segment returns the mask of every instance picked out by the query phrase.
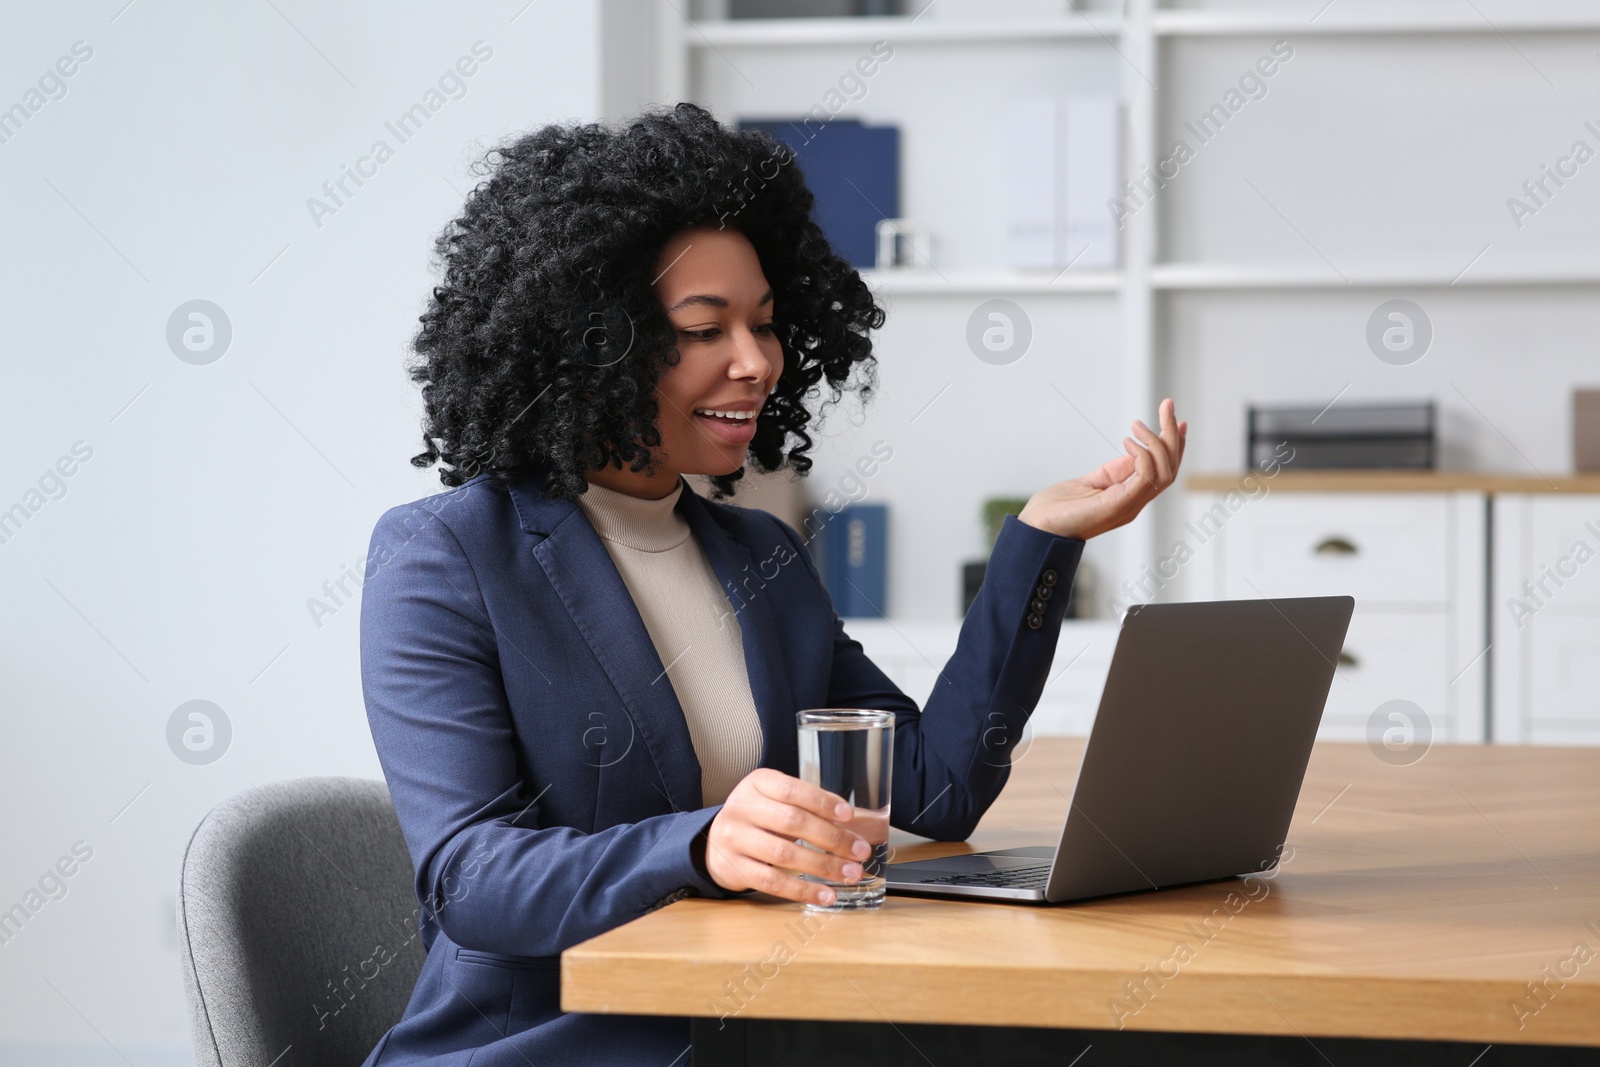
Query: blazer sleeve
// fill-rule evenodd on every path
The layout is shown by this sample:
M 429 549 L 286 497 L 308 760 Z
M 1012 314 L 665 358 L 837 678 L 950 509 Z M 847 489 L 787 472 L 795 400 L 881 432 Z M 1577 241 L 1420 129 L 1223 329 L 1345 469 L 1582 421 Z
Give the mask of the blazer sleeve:
M 523 956 L 550 956 L 689 892 L 718 897 L 732 895 L 710 879 L 703 865 L 704 835 L 720 807 L 655 816 L 588 834 L 567 826 L 540 825 L 540 783 L 523 781 L 514 749 L 512 716 L 500 671 L 500 648 L 470 561 L 451 528 L 435 514 L 418 522 L 391 512 L 380 519 L 373 534 L 361 611 L 361 676 L 370 729 L 414 865 L 426 945 L 432 942 L 431 921 L 462 947 Z
M 969 836 L 1008 780 L 1012 754 L 1046 685 L 1084 540 L 1055 535 L 1006 514 L 991 554 L 980 589 L 962 623 L 956 648 L 921 710 L 865 653 L 834 613 L 833 657 L 828 706 L 879 708 L 896 712 L 891 803 L 891 826 L 938 840 L 962 840 Z M 832 603 L 812 558 L 792 527 L 780 521 L 823 595 Z M 1029 616 L 1037 614 L 1039 626 L 1028 625 Z

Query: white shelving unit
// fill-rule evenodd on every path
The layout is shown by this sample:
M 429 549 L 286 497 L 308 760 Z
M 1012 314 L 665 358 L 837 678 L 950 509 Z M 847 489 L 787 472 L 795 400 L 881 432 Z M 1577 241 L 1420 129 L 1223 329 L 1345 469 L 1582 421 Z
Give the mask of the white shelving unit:
M 1495 34 L 1600 29 L 1600 12 L 1586 4 L 1545 5 L 1545 10 L 1498 10 L 1491 16 L 1467 4 L 1417 3 L 1413 1 L 1387 9 L 1365 8 L 1352 16 L 1347 5 L 1328 4 L 1309 18 L 1299 12 L 1292 16 L 1265 11 L 1234 11 L 1207 9 L 1163 10 L 1153 13 L 1150 27 L 1160 36 L 1227 36 L 1298 35 L 1462 34 Z
M 1594 54 L 1600 46 L 1600 5 L 1570 0 L 1421 0 L 1415 3 L 1205 0 L 1125 0 L 1120 5 L 1065 11 L 1059 18 L 965 22 L 931 13 L 890 18 L 741 20 L 665 18 L 658 26 L 657 100 L 692 99 L 729 118 L 803 62 L 817 77 L 771 113 L 807 111 L 851 50 L 888 40 L 896 50 L 892 77 L 914 83 L 923 100 L 878 88 L 836 113 L 904 123 L 919 134 L 922 157 L 903 161 L 902 210 L 935 233 L 973 224 L 968 214 L 998 211 L 991 205 L 945 207 L 942 215 L 905 210 L 921 185 L 956 180 L 928 170 L 928 145 L 944 112 L 943 79 L 985 93 L 1063 93 L 1058 77 L 1079 77 L 1069 91 L 1117 91 L 1123 103 L 1123 174 L 1136 175 L 1162 157 L 1184 119 L 1204 111 L 1228 86 L 1219 76 L 1284 37 L 1303 54 L 1273 83 L 1272 94 L 1303 94 L 1287 112 L 1283 103 L 1250 103 L 1253 132 L 1229 133 L 1230 148 L 1206 148 L 1212 172 L 1155 197 L 1124 220 L 1118 269 L 1038 274 L 1011 270 L 973 254 L 974 240 L 925 269 L 864 274 L 899 319 L 937 320 L 984 298 L 1013 298 L 1089 324 L 1094 352 L 1069 352 L 1063 372 L 1077 379 L 1098 364 L 1113 392 L 1078 404 L 1104 443 L 1121 438 L 1127 412 L 1151 421 L 1158 399 L 1169 392 L 1196 393 L 1194 353 L 1246 345 L 1252 335 L 1243 326 L 1212 330 L 1216 314 L 1262 315 L 1277 337 L 1299 339 L 1298 316 L 1360 321 L 1381 296 L 1408 294 L 1482 315 L 1516 301 L 1555 301 L 1533 313 L 1578 336 L 1592 332 L 1572 288 L 1600 285 L 1600 255 L 1592 254 L 1587 214 L 1571 229 L 1554 222 L 1532 236 L 1511 229 L 1497 200 L 1518 190 L 1513 179 L 1464 204 L 1481 212 L 1461 224 L 1501 227 L 1456 245 L 1444 239 L 1369 241 L 1352 193 L 1336 223 L 1318 231 L 1318 198 L 1298 194 L 1324 180 L 1331 199 L 1343 191 L 1338 177 L 1299 172 L 1260 157 L 1255 193 L 1235 193 L 1219 183 L 1217 162 L 1245 139 L 1294 131 L 1289 113 L 1303 110 L 1378 157 L 1393 147 L 1394 130 L 1344 126 L 1335 105 L 1347 105 L 1370 125 L 1393 100 L 1365 81 L 1392 93 L 1395 62 L 1411 62 L 1419 87 L 1443 75 L 1457 80 L 1418 98 L 1426 117 L 1476 116 L 1493 87 L 1569 89 L 1581 81 L 1592 100 Z M 1476 383 L 1471 365 L 1426 387 L 1485 416 L 1476 462 L 1527 470 L 1515 426 L 1488 417 L 1506 385 Z M 1113 561 L 1101 581 L 1102 596 L 1156 561 L 1172 538 L 1183 501 L 1160 502 L 1155 515 L 1104 538 Z M 1242 364 L 1223 373 L 1235 395 L 1265 382 L 1331 400 L 1355 376 L 1342 380 Z M 1518 181 L 1560 152 L 1579 132 L 1553 120 L 1526 128 Z M 950 118 L 951 143 L 943 148 L 952 167 L 971 166 L 970 113 Z M 1462 127 L 1416 132 L 1467 160 L 1479 134 Z M 1198 459 L 1191 434 L 1190 470 L 1236 468 L 1232 443 Z M 1220 406 L 1215 388 L 1207 428 L 1215 436 L 1239 415 Z M 1241 223 L 1250 238 L 1229 242 L 1202 213 Z M 1350 246 L 1328 258 L 1323 250 L 1346 235 Z M 1589 193 L 1563 191 L 1563 210 Z M 1391 379 L 1373 380 L 1367 392 L 1381 394 Z M 1480 340 L 1501 329 L 1474 328 Z
M 1085 89 L 1114 92 L 1129 101 L 1139 93 L 1136 74 L 1122 67 L 1119 55 L 1150 49 L 1114 7 L 1096 7 L 1049 19 L 996 19 L 979 24 L 936 15 L 848 19 L 820 18 L 745 20 L 667 18 L 660 27 L 659 100 L 691 99 L 730 119 L 744 113 L 741 104 L 705 82 L 704 69 L 737 68 L 735 91 L 748 94 L 750 82 L 768 83 L 771 64 L 799 56 L 815 62 L 819 71 L 830 71 L 841 48 L 864 50 L 881 40 L 891 42 L 901 68 L 930 55 L 940 63 L 965 64 L 974 49 L 1057 50 L 1058 63 L 1090 56 L 1104 73 Z M 1124 323 L 1111 331 L 1116 351 L 1097 353 L 1115 380 L 1114 394 L 1083 404 L 1098 411 L 1153 411 L 1149 362 L 1148 285 L 1139 269 L 1024 272 L 995 262 L 944 262 L 936 253 L 931 267 L 862 273 L 877 295 L 892 305 L 896 319 L 936 314 L 941 297 L 957 297 L 973 303 L 986 298 L 1028 298 L 1031 312 L 1041 297 L 1060 298 L 1056 313 L 1071 319 L 1075 300 L 1092 300 L 1099 316 L 1111 315 Z M 1122 560 L 1147 555 L 1148 522 L 1120 532 Z M 918 180 L 915 163 L 902 162 L 902 211 Z M 1097 447 L 1123 433 L 1109 421 L 1090 436 Z M 1018 95 L 1031 91 L 1028 74 L 1002 72 Z M 787 113 L 803 112 L 816 101 L 798 94 L 788 101 Z M 925 219 L 938 241 L 947 219 Z M 1140 239 L 1132 226 L 1127 257 Z M 1132 118 L 1135 130 L 1149 124 Z M 860 113 L 847 106 L 840 115 Z
M 1034 274 L 1016 271 L 937 271 L 929 269 L 905 269 L 888 271 L 867 270 L 860 273 L 876 293 L 926 295 L 957 294 L 981 294 L 1004 295 L 1010 293 L 1044 294 L 1055 293 L 1116 293 L 1123 282 L 1117 272 L 1108 270 Z
M 847 19 L 815 18 L 720 20 L 716 19 L 690 20 L 684 39 L 690 47 L 753 46 L 782 48 L 828 44 L 870 44 L 877 40 L 892 39 L 897 43 L 942 43 L 967 44 L 976 41 L 1017 41 L 1047 39 L 1108 37 L 1120 34 L 1120 22 L 1096 17 L 1096 13 L 1087 13 L 1074 19 L 1006 20 L 989 23 L 971 23 L 953 20 L 945 21 L 909 16 L 851 18 Z
M 1313 289 L 1343 287 L 1387 288 L 1502 287 L 1580 285 L 1600 284 L 1600 266 L 1534 267 L 1519 269 L 1467 267 L 1453 271 L 1444 266 L 1394 269 L 1375 266 L 1353 269 L 1346 267 L 1338 275 L 1326 265 L 1295 267 L 1185 263 L 1162 263 L 1151 268 L 1151 285 L 1157 290 L 1286 289 Z

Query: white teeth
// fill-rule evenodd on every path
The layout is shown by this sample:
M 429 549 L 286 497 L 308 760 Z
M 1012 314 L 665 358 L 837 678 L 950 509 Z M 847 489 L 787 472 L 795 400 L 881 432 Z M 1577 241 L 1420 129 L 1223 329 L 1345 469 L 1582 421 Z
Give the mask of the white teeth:
M 757 412 L 753 411 L 743 412 L 719 412 L 697 409 L 695 413 L 703 415 L 712 416 L 735 420 L 743 420 L 756 417 Z

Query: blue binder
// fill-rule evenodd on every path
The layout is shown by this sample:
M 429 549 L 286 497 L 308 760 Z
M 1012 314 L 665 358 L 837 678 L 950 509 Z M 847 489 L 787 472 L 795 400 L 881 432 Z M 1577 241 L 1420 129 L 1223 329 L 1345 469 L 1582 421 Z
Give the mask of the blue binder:
M 859 269 L 874 267 L 876 259 L 876 225 L 879 219 L 899 217 L 899 128 L 893 125 L 867 126 L 860 119 L 834 118 L 826 121 L 802 117 L 791 119 L 740 120 L 738 128 L 768 133 L 795 151 L 797 164 L 815 198 L 813 217 L 838 255 Z
M 841 617 L 883 618 L 888 614 L 887 593 L 887 504 L 853 504 L 841 509 L 822 530 L 823 554 L 822 572 L 837 614 Z

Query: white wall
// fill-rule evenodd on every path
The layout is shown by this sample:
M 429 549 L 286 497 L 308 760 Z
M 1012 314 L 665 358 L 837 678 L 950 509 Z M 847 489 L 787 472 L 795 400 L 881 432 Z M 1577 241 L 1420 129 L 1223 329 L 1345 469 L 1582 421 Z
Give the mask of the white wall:
M 0 1062 L 190 1062 L 172 913 L 179 858 L 191 830 L 213 804 L 253 782 L 320 774 L 380 775 L 361 704 L 355 601 L 315 625 L 305 602 L 359 561 L 380 512 L 438 488 L 437 475 L 408 466 L 418 446 L 419 397 L 400 366 L 430 284 L 429 244 L 471 187 L 463 165 L 500 137 L 558 119 L 600 117 L 597 2 L 316 4 L 135 3 L 89 5 L 33 5 L 26 17 L 7 12 L 0 35 L 0 107 L 10 106 L 80 39 L 93 54 L 0 150 L 6 237 L 0 244 L 0 305 L 6 313 L 0 508 L 10 508 L 78 441 L 93 454 L 0 550 L 0 675 L 4 680 L 0 791 L 7 827 L 0 855 L 0 910 L 22 901 L 48 867 L 82 839 L 94 855 L 0 952 Z M 207 767 L 183 764 L 166 746 L 167 719 L 181 702 L 213 700 L 233 725 L 227 755 Z M 180 362 L 165 341 L 169 314 L 196 297 L 219 304 L 233 325 L 232 346 L 209 366 Z M 404 145 L 384 129 L 480 39 L 493 53 Z M 382 137 L 396 150 L 336 213 L 315 224 L 306 202 Z

